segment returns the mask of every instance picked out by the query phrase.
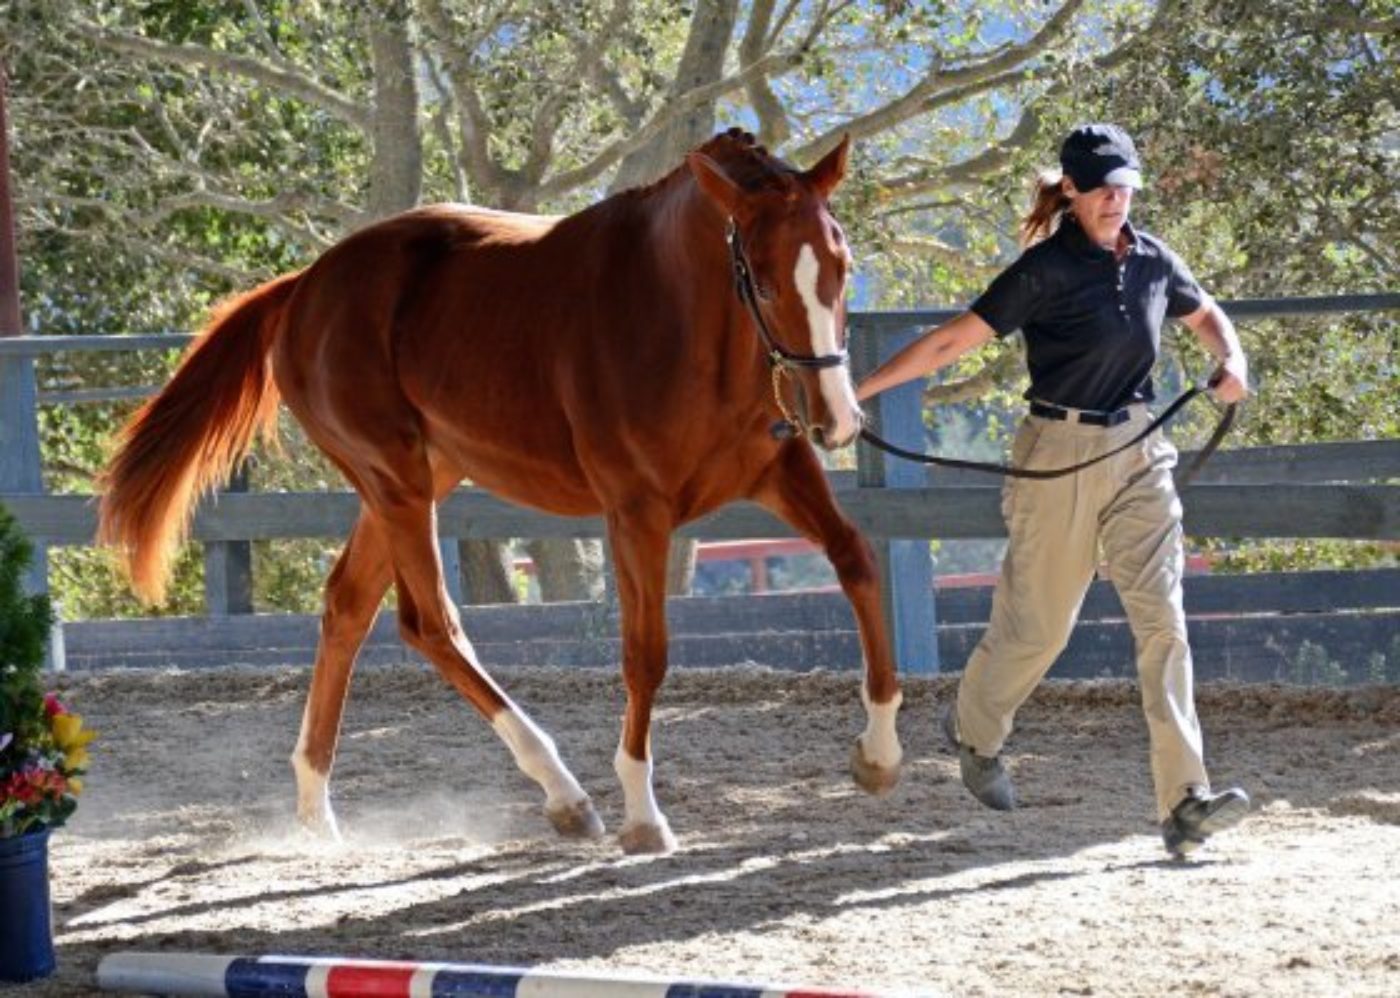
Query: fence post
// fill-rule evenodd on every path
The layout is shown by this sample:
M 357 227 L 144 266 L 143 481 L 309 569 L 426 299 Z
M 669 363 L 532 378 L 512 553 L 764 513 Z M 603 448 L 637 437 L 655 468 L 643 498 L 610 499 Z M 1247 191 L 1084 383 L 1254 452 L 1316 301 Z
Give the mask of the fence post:
M 464 601 L 464 589 L 462 577 L 462 566 L 458 539 L 451 537 L 440 537 L 438 542 L 444 582 L 453 605 L 461 607 Z
M 0 492 L 43 493 L 42 469 L 37 424 L 37 389 L 33 356 L 0 356 Z M 18 337 L 24 335 L 19 298 L 19 272 L 10 184 L 7 111 L 8 81 L 4 67 L 0 64 L 0 337 Z M 34 556 L 24 580 L 25 591 L 36 593 L 48 592 L 46 544 L 34 537 Z M 47 651 L 49 669 L 62 665 L 62 642 L 51 640 Z M 61 639 L 60 622 L 54 631 Z
M 885 620 L 893 641 L 899 670 L 911 674 L 931 674 L 939 672 L 932 564 L 928 540 L 882 539 L 874 544 L 880 566 L 882 598 Z M 921 383 L 917 380 L 882 393 L 865 406 L 872 430 L 894 443 L 919 451 L 924 445 Z M 861 441 L 857 449 L 857 481 L 860 488 L 909 488 L 925 486 L 928 476 L 923 466 L 886 458 L 884 454 Z M 873 333 L 856 337 L 855 372 L 862 376 L 917 337 L 918 327 L 880 336 Z
M 253 612 L 251 545 L 250 541 L 207 542 L 204 546 L 204 588 L 206 613 L 210 616 L 226 616 L 236 614 L 249 614 Z M 247 493 L 249 484 L 248 465 L 246 461 L 237 468 L 223 491 L 227 493 Z

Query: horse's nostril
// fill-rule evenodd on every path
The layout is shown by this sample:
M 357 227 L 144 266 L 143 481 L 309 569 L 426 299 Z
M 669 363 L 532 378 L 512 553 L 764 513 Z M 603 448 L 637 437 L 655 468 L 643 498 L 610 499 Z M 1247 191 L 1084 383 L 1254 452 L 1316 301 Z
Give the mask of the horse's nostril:
M 813 427 L 809 429 L 808 434 L 813 443 L 819 446 L 825 446 L 826 437 L 826 433 L 824 429 L 820 427 Z

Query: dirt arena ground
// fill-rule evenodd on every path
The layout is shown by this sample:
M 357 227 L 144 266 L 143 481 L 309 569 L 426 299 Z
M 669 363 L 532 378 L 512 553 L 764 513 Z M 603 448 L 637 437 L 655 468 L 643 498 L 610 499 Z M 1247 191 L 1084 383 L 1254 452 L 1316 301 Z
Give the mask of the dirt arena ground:
M 74 674 L 61 685 L 100 736 L 83 807 L 51 844 L 59 973 L 6 995 L 90 995 L 99 957 L 121 949 L 356 955 L 646 973 L 672 977 L 845 986 L 934 995 L 1400 995 L 1400 689 L 1315 690 L 1207 686 L 1198 697 L 1215 781 L 1249 788 L 1257 807 L 1245 823 L 1188 864 L 1166 860 L 1152 819 L 1144 727 L 1130 683 L 1046 684 L 1026 708 L 1008 751 L 1025 807 L 1010 816 L 984 810 L 964 793 L 934 727 L 952 680 L 909 680 L 901 722 L 907 768 L 892 796 L 869 799 L 847 777 L 848 747 L 863 723 L 855 673 L 782 674 L 750 669 L 672 672 L 654 732 L 658 795 L 682 843 L 673 857 L 624 858 L 612 838 L 589 844 L 555 840 L 540 812 L 540 799 L 484 725 L 428 669 L 362 670 L 353 687 L 332 793 L 347 840 L 335 848 L 305 839 L 294 826 L 290 767 L 308 669 Z M 552 734 L 614 831 L 622 806 L 611 763 L 622 699 L 620 680 L 609 671 L 503 670 L 497 676 Z

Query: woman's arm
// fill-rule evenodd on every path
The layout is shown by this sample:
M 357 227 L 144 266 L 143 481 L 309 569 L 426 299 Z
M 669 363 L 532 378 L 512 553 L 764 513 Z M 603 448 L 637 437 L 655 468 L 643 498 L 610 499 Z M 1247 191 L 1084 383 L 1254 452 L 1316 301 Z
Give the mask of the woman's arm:
M 856 391 L 857 400 L 862 401 L 874 395 L 920 376 L 927 375 L 952 363 L 967 352 L 988 342 L 995 336 L 995 330 L 975 313 L 968 311 L 942 325 L 928 331 L 883 364 L 861 382 Z
M 1247 361 L 1231 321 L 1215 301 L 1209 297 L 1201 307 L 1181 319 L 1218 362 L 1218 367 L 1211 380 L 1214 394 L 1224 403 L 1238 402 L 1249 394 Z

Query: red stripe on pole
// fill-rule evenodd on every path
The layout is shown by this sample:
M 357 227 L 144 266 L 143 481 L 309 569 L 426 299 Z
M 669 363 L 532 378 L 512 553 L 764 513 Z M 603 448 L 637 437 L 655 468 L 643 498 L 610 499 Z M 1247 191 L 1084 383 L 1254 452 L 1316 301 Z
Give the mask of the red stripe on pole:
M 385 966 L 335 966 L 330 969 L 326 981 L 326 993 L 329 998 L 409 998 L 411 981 L 417 968 L 415 965 L 402 964 Z

